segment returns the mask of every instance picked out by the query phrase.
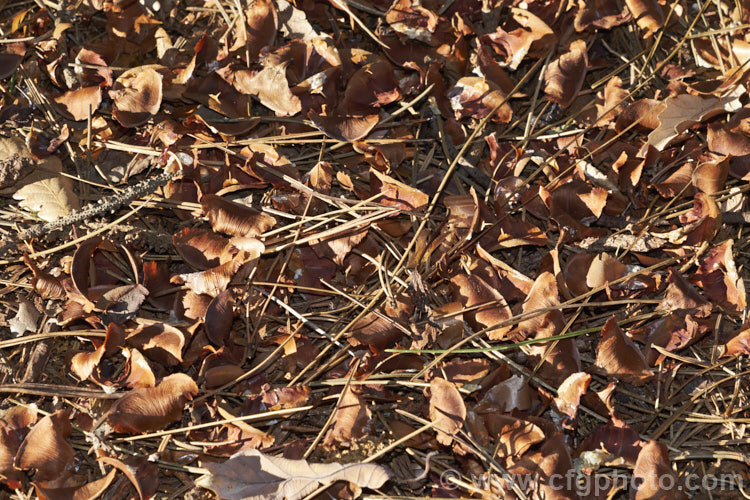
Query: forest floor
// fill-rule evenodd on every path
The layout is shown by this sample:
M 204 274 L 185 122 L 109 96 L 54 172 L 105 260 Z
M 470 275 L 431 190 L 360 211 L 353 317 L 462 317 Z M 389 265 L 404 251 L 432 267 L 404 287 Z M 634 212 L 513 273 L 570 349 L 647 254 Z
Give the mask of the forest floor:
M 750 6 L 735 0 L 603 0 L 594 1 L 408 0 L 144 0 L 0 0 L 0 419 L 0 498 L 221 498 L 225 499 L 444 498 L 613 499 L 750 498 L 750 415 L 747 304 L 750 155 Z

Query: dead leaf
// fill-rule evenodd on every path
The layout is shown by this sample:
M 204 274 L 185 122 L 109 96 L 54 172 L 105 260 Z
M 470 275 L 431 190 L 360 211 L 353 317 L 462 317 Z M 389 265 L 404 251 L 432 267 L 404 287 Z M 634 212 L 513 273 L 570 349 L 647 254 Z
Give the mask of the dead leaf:
M 363 436 L 370 427 L 370 422 L 372 414 L 361 393 L 357 386 L 350 385 L 341 396 L 339 402 L 338 407 L 333 417 L 333 425 L 326 435 L 323 442 L 324 446 L 330 447 L 344 443 L 348 443 Z
M 24 57 L 23 55 L 7 53 L 0 53 L 0 68 L 2 68 L 0 71 L 0 80 L 4 79 L 14 74 L 23 61 Z
M 310 112 L 308 117 L 318 129 L 330 137 L 343 142 L 353 142 L 362 139 L 367 136 L 378 123 L 380 119 L 378 113 L 358 114 L 334 114 Z
M 247 70 L 240 70 L 232 73 L 231 81 L 234 87 L 243 94 L 248 94 L 257 98 L 259 102 L 276 113 L 276 116 L 282 117 L 295 115 L 301 111 L 301 100 L 291 92 L 286 75 L 286 64 L 265 66 L 260 72 L 251 72 Z
M 41 481 L 57 480 L 72 473 L 74 464 L 73 463 L 74 451 L 67 439 L 73 431 L 67 414 L 63 409 L 58 411 L 41 419 L 30 431 L 19 448 L 14 461 L 14 467 L 23 470 L 36 469 L 35 479 Z
M 347 481 L 363 488 L 379 488 L 392 477 L 388 470 L 381 466 L 374 464 L 353 463 L 344 465 L 336 463 L 321 464 L 266 455 L 257 450 L 245 450 L 234 455 L 222 464 L 205 464 L 210 473 L 195 480 L 197 485 L 211 490 L 222 500 L 299 500 L 316 489 L 319 485 L 327 485 L 337 481 Z
M 57 96 L 52 99 L 55 104 L 55 108 L 66 118 L 76 121 L 86 120 L 98 110 L 102 100 L 102 94 L 99 86 L 91 86 L 65 92 Z
M 256 237 L 274 226 L 276 222 L 275 218 L 250 206 L 234 202 L 213 194 L 205 194 L 201 200 L 203 211 L 208 218 L 214 231 L 221 232 L 235 236 Z
M 747 301 L 744 280 L 739 276 L 733 255 L 733 240 L 727 240 L 722 243 L 710 249 L 700 260 L 698 271 L 689 280 L 703 289 L 704 293 L 708 299 L 720 305 L 731 314 L 743 314 L 747 306 Z
M 439 430 L 438 431 L 437 439 L 441 444 L 450 445 L 453 440 L 452 436 L 454 435 L 461 429 L 466 418 L 466 407 L 462 397 L 455 384 L 447 381 L 439 377 L 435 377 L 430 382 L 430 403 L 429 412 L 431 420 Z
M 36 214 L 40 219 L 49 222 L 68 215 L 73 211 L 79 208 L 79 200 L 73 189 L 73 184 L 70 179 L 61 175 L 63 165 L 57 157 L 51 156 L 41 161 L 33 172 L 23 179 L 23 185 L 14 193 L 13 198 L 20 201 L 19 206 Z
M 625 0 L 625 3 L 636 21 L 639 27 L 646 30 L 646 37 L 649 37 L 663 26 L 666 19 L 661 6 L 656 0 Z
M 688 498 L 684 492 L 681 483 L 673 469 L 666 445 L 653 441 L 649 441 L 640 450 L 633 472 L 633 478 L 637 486 L 633 496 L 634 500 L 683 500 Z
M 159 430 L 181 418 L 186 403 L 191 400 L 198 392 L 198 388 L 194 381 L 188 375 L 177 373 L 165 377 L 156 387 L 135 389 L 129 392 L 115 402 L 106 415 L 108 422 L 116 432 L 121 432 L 135 434 Z
M 733 112 L 741 108 L 740 96 L 745 95 L 745 88 L 741 84 L 721 98 L 713 97 L 702 97 L 689 94 L 684 94 L 664 99 L 664 109 L 658 113 L 659 126 L 649 134 L 646 145 L 650 145 L 661 151 L 674 139 L 694 124 L 708 119 L 723 112 Z
M 103 294 L 97 303 L 97 307 L 104 311 L 101 317 L 104 324 L 108 324 L 112 322 L 122 324 L 136 316 L 137 313 L 149 293 L 148 289 L 139 283 L 134 285 L 127 285 L 114 288 Z
M 18 306 L 18 311 L 15 317 L 11 318 L 8 322 L 12 333 L 16 336 L 22 335 L 27 332 L 37 333 L 37 323 L 40 316 L 40 313 L 28 299 L 20 298 Z
M 597 347 L 597 355 L 595 364 L 607 374 L 634 385 L 645 385 L 653 376 L 642 352 L 630 338 L 625 335 L 616 323 L 614 318 L 610 318 L 602 330 L 602 337 Z
M 571 419 L 575 419 L 582 395 L 586 392 L 591 381 L 591 375 L 583 372 L 576 372 L 565 379 L 558 389 L 558 396 L 554 401 L 558 411 L 562 414 L 567 416 Z
M 551 101 L 555 102 L 564 108 L 568 107 L 574 101 L 583 85 L 588 65 L 587 49 L 585 40 L 580 39 L 574 41 L 569 45 L 568 50 L 550 63 L 544 75 L 545 83 L 544 92 Z
M 482 120 L 497 108 L 491 120 L 500 123 L 506 123 L 510 122 L 513 114 L 512 109 L 506 101 L 506 95 L 495 83 L 479 77 L 464 77 L 457 81 L 453 88 L 447 95 L 457 120 L 468 117 Z
M 24 141 L 19 138 L 8 138 L 2 137 L 0 140 L 0 188 L 6 188 L 14 186 L 18 181 L 32 172 L 35 168 L 36 162 Z
M 104 494 L 110 486 L 116 475 L 117 470 L 113 467 L 108 474 L 101 478 L 89 482 L 81 486 L 75 486 L 56 488 L 49 488 L 37 482 L 33 483 L 39 500 L 94 500 Z
M 132 69 L 122 74 L 115 83 L 114 89 L 110 92 L 110 96 L 113 100 L 113 115 L 121 125 L 132 128 L 144 123 L 154 116 L 160 109 L 163 95 L 163 76 L 152 67 L 147 66 Z

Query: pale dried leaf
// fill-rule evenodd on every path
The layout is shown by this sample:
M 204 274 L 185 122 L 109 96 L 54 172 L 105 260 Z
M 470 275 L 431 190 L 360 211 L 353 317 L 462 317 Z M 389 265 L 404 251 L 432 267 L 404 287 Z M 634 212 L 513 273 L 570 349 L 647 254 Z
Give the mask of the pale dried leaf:
M 10 329 L 13 334 L 18 336 L 22 335 L 27 332 L 37 332 L 37 322 L 40 316 L 40 314 L 30 301 L 22 297 L 19 301 L 18 311 L 17 315 L 9 320 Z
M 24 185 L 12 197 L 20 201 L 19 205 L 25 209 L 36 213 L 39 218 L 49 222 L 68 215 L 74 210 L 79 209 L 79 199 L 73 191 L 73 184 L 70 179 L 61 175 L 62 165 L 59 159 L 55 157 L 50 157 L 39 163 L 35 171 L 24 179 Z
M 222 464 L 205 464 L 210 473 L 198 478 L 196 485 L 212 490 L 221 500 L 297 500 L 306 496 L 321 485 L 327 485 L 337 481 L 347 481 L 363 488 L 380 488 L 392 475 L 381 465 L 358 463 L 347 464 L 331 463 L 322 464 L 310 463 L 304 460 L 292 460 L 266 455 L 257 450 L 251 449 L 237 453 Z

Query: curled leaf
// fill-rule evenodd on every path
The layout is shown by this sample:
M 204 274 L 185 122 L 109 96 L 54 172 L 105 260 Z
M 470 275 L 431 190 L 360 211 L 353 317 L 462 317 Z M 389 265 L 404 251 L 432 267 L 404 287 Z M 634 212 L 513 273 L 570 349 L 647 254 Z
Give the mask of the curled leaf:
M 551 62 L 545 73 L 545 93 L 550 101 L 555 102 L 564 108 L 570 106 L 577 96 L 584 83 L 588 64 L 587 48 L 585 40 L 580 39 L 572 42 L 567 51 Z
M 177 373 L 166 377 L 154 388 L 143 388 L 132 390 L 116 401 L 107 413 L 107 420 L 115 432 L 122 432 L 135 434 L 159 430 L 173 422 L 180 419 L 186 403 L 191 400 L 198 392 L 198 388 L 194 381 L 188 375 Z
M 129 127 L 135 127 L 146 122 L 158 112 L 162 101 L 162 75 L 153 68 L 134 68 L 124 73 L 117 79 L 114 89 L 110 94 L 113 100 L 113 115 L 122 126 Z
M 48 481 L 60 479 L 63 475 L 69 475 L 73 470 L 73 463 L 74 451 L 67 439 L 73 431 L 67 414 L 63 409 L 41 419 L 30 431 L 19 448 L 14 461 L 14 466 L 19 469 L 24 470 L 36 469 L 35 478 L 39 481 Z
M 458 80 L 448 95 L 456 120 L 469 117 L 482 120 L 497 108 L 491 120 L 501 123 L 509 123 L 512 117 L 512 109 L 506 101 L 506 94 L 494 83 L 481 77 L 464 77 Z
M 201 200 L 203 211 L 208 218 L 212 228 L 216 231 L 236 236 L 255 237 L 260 235 L 275 225 L 275 218 L 252 207 L 234 202 L 213 194 L 206 194 Z

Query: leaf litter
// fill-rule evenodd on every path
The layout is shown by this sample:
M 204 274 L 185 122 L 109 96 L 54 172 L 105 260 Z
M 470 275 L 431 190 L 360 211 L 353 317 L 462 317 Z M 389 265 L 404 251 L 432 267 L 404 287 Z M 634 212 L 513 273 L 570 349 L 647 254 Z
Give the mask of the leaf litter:
M 749 214 L 744 206 L 750 175 L 749 8 L 741 2 L 591 1 L 388 1 L 120 2 L 5 3 L 0 8 L 0 233 L 3 313 L 0 324 L 0 496 L 12 498 L 384 498 L 388 497 L 577 498 L 737 498 L 748 490 L 747 363 L 750 347 L 746 292 Z

